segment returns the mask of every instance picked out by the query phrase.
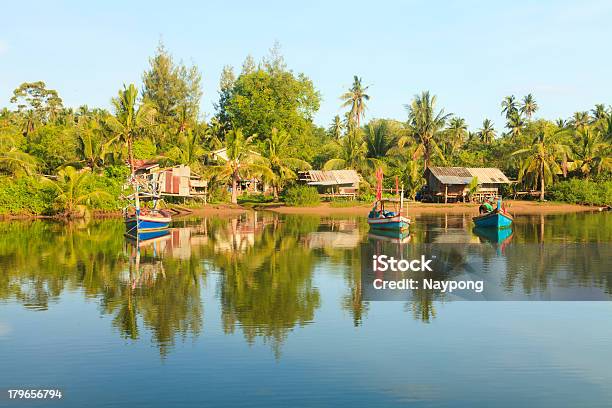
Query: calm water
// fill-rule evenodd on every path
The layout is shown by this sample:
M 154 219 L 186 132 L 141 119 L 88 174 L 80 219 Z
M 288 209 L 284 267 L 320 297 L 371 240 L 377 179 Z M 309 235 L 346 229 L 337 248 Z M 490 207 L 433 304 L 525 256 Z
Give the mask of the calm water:
M 360 279 L 362 242 L 373 242 L 363 218 L 296 216 L 285 217 L 260 213 L 236 217 L 193 218 L 175 222 L 170 236 L 136 247 L 123 239 L 123 224 L 117 220 L 67 224 L 44 221 L 0 223 L 0 392 L 0 406 L 27 406 L 25 402 L 7 401 L 7 388 L 50 388 L 63 390 L 62 402 L 26 402 L 34 406 L 126 406 L 137 407 L 226 406 L 354 406 L 575 407 L 610 406 L 612 399 L 612 302 L 496 302 L 450 301 L 423 295 L 409 302 L 364 302 Z M 418 216 L 409 238 L 399 242 L 386 240 L 386 245 L 415 245 L 435 243 L 482 248 L 492 254 L 483 258 L 491 273 L 502 274 L 500 288 L 526 294 L 546 291 L 554 279 L 609 295 L 612 291 L 612 268 L 607 258 L 591 265 L 576 252 L 568 256 L 533 252 L 510 256 L 512 246 L 528 244 L 544 249 L 556 244 L 609 244 L 612 240 L 612 213 L 571 215 L 517 217 L 512 235 L 496 239 L 473 230 L 468 216 Z M 571 272 L 580 264 L 580 273 Z

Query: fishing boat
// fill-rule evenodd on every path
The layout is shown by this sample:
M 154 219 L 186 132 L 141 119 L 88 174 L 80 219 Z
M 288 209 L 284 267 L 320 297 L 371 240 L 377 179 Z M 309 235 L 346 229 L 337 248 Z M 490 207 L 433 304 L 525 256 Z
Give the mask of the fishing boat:
M 396 193 L 400 193 L 399 200 L 395 198 L 383 198 L 382 195 L 383 190 L 382 185 L 382 180 L 383 176 L 382 169 L 378 169 L 376 173 L 377 181 L 376 200 L 372 209 L 368 215 L 368 223 L 371 229 L 376 230 L 399 231 L 397 232 L 406 231 L 409 227 L 410 223 L 410 219 L 402 215 L 404 197 L 403 193 L 403 189 L 399 189 L 397 177 L 396 180 Z M 395 206 L 394 211 L 388 211 L 384 206 L 390 204 Z
M 500 199 L 497 203 L 497 208 L 491 211 L 476 217 L 473 217 L 473 222 L 477 227 L 498 228 L 505 228 L 510 227 L 513 221 L 512 215 L 507 212 L 503 207 Z
M 124 210 L 124 220 L 126 228 L 126 236 L 132 239 L 138 240 L 151 238 L 156 236 L 156 232 L 167 230 L 172 220 L 170 213 L 163 210 L 158 210 L 159 197 L 157 186 L 152 186 L 151 182 L 132 173 L 128 183 L 133 188 L 133 194 L 127 197 L 130 203 Z M 141 208 L 141 200 L 151 201 L 151 208 Z

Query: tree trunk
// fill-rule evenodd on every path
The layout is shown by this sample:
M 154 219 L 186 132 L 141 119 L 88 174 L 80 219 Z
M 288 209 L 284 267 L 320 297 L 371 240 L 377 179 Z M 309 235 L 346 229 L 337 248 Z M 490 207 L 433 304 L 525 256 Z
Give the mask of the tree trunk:
M 275 183 L 272 184 L 273 190 L 273 197 L 275 202 L 279 200 L 279 188 L 277 184 Z
M 541 185 L 540 200 L 543 201 L 545 200 L 545 190 L 544 171 L 544 166 L 542 163 L 541 170 Z
M 232 187 L 231 200 L 232 204 L 237 204 L 237 186 L 238 182 L 237 177 L 235 174 L 232 177 Z
M 134 175 L 135 171 L 134 166 L 134 162 L 133 153 L 132 142 L 131 137 L 128 137 L 128 157 L 130 168 L 131 174 Z

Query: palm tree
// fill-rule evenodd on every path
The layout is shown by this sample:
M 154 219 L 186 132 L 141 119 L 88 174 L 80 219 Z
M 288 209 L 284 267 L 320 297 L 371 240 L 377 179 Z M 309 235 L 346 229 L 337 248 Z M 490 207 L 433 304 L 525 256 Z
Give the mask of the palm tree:
M 30 175 L 36 171 L 37 165 L 37 159 L 19 149 L 14 139 L 10 135 L 2 134 L 0 137 L 0 173 L 6 173 L 17 176 L 21 174 Z
M 444 156 L 437 142 L 447 121 L 451 114 L 445 114 L 443 108 L 436 113 L 435 107 L 437 99 L 435 95 L 432 97 L 428 91 L 424 91 L 420 95 L 416 95 L 411 104 L 406 106 L 408 110 L 407 136 L 402 137 L 398 142 L 400 149 L 412 140 L 416 141 L 417 147 L 413 155 L 413 160 L 422 157 L 424 158 L 424 170 L 428 169 L 432 156 L 437 155 L 444 160 Z
M 405 192 L 408 199 L 414 200 L 417 192 L 420 190 L 424 183 L 424 182 L 418 161 L 412 159 L 417 148 L 417 146 L 415 145 L 410 147 L 407 151 L 403 152 L 392 159 L 392 168 L 396 176 L 398 176 L 400 182 L 403 186 Z
M 569 122 L 569 123 L 573 128 L 579 132 L 582 132 L 589 123 L 589 116 L 588 112 L 584 111 L 580 111 L 582 112 L 575 112 Z
M 290 135 L 284 131 L 279 131 L 273 127 L 271 136 L 265 140 L 265 146 L 263 152 L 263 156 L 267 161 L 267 163 L 273 175 L 271 182 L 273 189 L 274 201 L 278 200 L 280 190 L 284 182 L 288 180 L 295 180 L 296 176 L 295 170 L 306 170 L 311 168 L 310 164 L 303 160 L 290 157 L 288 150 Z
M 57 194 L 55 200 L 59 210 L 67 217 L 84 216 L 87 208 L 94 200 L 112 197 L 107 192 L 100 190 L 90 190 L 91 173 L 88 168 L 78 172 L 73 166 L 67 166 L 58 172 L 57 180 L 53 180 L 46 178 L 42 178 L 43 182 L 51 186 Z
M 578 169 L 583 176 L 588 179 L 591 174 L 599 174 L 604 170 L 608 170 L 612 169 L 612 159 L 610 156 L 610 145 L 604 142 L 600 134 L 592 132 L 588 127 L 584 131 L 580 132 L 580 144 L 574 149 L 574 168 Z
M 496 131 L 495 131 L 493 122 L 492 121 L 488 119 L 484 119 L 481 130 L 479 128 L 478 134 L 480 138 L 483 143 L 488 144 L 492 143 L 492 142 L 496 135 Z
M 198 132 L 189 128 L 188 128 L 178 136 L 178 143 L 174 146 L 166 153 L 166 157 L 172 162 L 178 164 L 182 164 L 191 166 L 191 168 L 197 171 L 201 166 L 202 157 L 207 153 L 202 144 Z
M 342 133 L 344 128 L 344 126 L 341 119 L 339 115 L 336 115 L 333 120 L 328 129 L 328 133 L 334 140 L 338 140 L 342 137 Z
M 503 100 L 501 104 L 502 109 L 501 113 L 505 115 L 506 119 L 510 119 L 514 114 L 518 113 L 517 101 L 514 95 L 509 95 L 511 96 L 506 96 Z
M 337 142 L 340 148 L 340 157 L 328 160 L 323 166 L 324 170 L 341 169 L 352 169 L 362 172 L 366 172 L 380 166 L 380 161 L 375 158 L 367 157 L 368 148 L 366 143 L 358 130 L 354 130 L 348 134 L 338 142 Z
M 106 122 L 107 124 L 115 134 L 117 139 L 128 146 L 128 158 L 131 172 L 134 173 L 133 143 L 136 137 L 143 135 L 153 125 L 156 112 L 152 105 L 148 103 L 143 103 L 137 108 L 136 101 L 138 93 L 133 83 L 119 91 L 118 97 L 112 100 L 115 110 L 115 116 L 108 116 Z
M 510 134 L 513 141 L 516 141 L 517 139 L 522 133 L 525 123 L 519 113 L 515 111 L 515 113 L 511 115 L 508 119 L 506 126 L 509 130 L 509 134 Z
M 397 139 L 387 120 L 372 120 L 364 128 L 364 132 L 365 136 L 364 139 L 367 149 L 366 157 L 379 158 L 386 156 L 390 149 L 394 147 L 397 143 Z
M 116 142 L 116 138 L 112 138 L 106 142 L 104 139 L 104 130 L 100 121 L 96 118 L 88 118 L 82 115 L 78 120 L 76 128 L 77 142 L 77 152 L 81 159 L 87 166 L 93 170 L 103 165 L 107 155 L 111 150 L 112 144 Z
M 529 94 L 523 98 L 523 103 L 521 107 L 520 112 L 526 116 L 529 121 L 530 121 L 532 116 L 538 109 L 539 108 L 532 94 L 531 93 Z
M 361 118 L 365 115 L 366 105 L 366 101 L 369 101 L 370 97 L 366 92 L 370 86 L 362 86 L 362 79 L 355 75 L 352 87 L 340 97 L 344 101 L 341 107 L 350 107 L 350 118 L 356 125 L 359 129 Z
M 604 120 L 610 115 L 606 109 L 605 105 L 603 104 L 596 104 L 594 108 L 591 111 L 592 118 L 594 123 Z
M 271 170 L 262 159 L 262 157 L 253 151 L 255 134 L 249 137 L 245 137 L 241 129 L 232 129 L 226 133 L 225 142 L 225 150 L 227 159 L 223 164 L 209 167 L 211 173 L 221 179 L 229 180 L 232 187 L 231 202 L 237 205 L 237 187 L 241 179 L 256 176 L 262 176 L 272 180 L 274 176 Z
M 449 122 L 447 130 L 449 137 L 450 153 L 453 154 L 457 148 L 461 147 L 461 146 L 465 141 L 468 134 L 467 125 L 464 118 L 456 117 L 452 117 Z
M 549 143 L 545 133 L 541 132 L 533 141 L 531 147 L 518 150 L 512 153 L 512 156 L 526 154 L 520 165 L 518 177 L 519 181 L 524 181 L 535 186 L 540 183 L 540 200 L 544 202 L 545 196 L 545 184 L 551 184 L 555 175 L 561 173 L 563 168 L 557 162 L 561 156 L 565 163 L 568 153 L 568 147 L 561 144 Z
M 556 118 L 555 124 L 559 129 L 563 129 L 567 127 L 567 122 L 562 118 L 558 118 L 557 120 Z

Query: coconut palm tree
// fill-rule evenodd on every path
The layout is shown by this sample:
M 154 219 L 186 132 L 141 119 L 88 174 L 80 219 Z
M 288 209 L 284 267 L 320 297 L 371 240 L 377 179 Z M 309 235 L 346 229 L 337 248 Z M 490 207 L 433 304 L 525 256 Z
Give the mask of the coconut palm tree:
M 397 138 L 393 131 L 388 121 L 384 120 L 372 120 L 364 128 L 364 139 L 367 149 L 367 157 L 380 158 L 386 156 L 390 149 L 392 149 L 397 143 Z
M 323 166 L 324 170 L 343 169 L 351 169 L 363 172 L 369 172 L 382 164 L 378 159 L 367 156 L 368 150 L 367 145 L 358 129 L 355 129 L 337 142 L 340 148 L 340 157 L 328 160 Z
M 569 152 L 569 147 L 556 143 L 550 143 L 545 132 L 540 132 L 533 141 L 531 147 L 518 150 L 512 153 L 512 156 L 519 155 L 524 155 L 519 170 L 518 179 L 536 186 L 539 181 L 540 187 L 540 200 L 544 202 L 545 196 L 545 184 L 551 184 L 555 175 L 564 172 L 558 162 L 561 158 L 565 163 Z
M 149 129 L 153 126 L 156 112 L 152 105 L 148 103 L 143 103 L 137 107 L 136 102 L 138 91 L 134 85 L 130 84 L 127 88 L 124 84 L 124 89 L 119 91 L 118 97 L 111 100 L 115 110 L 115 116 L 107 116 L 106 123 L 110 129 L 114 132 L 116 139 L 127 145 L 128 153 L 128 158 L 131 172 L 134 172 L 133 142 L 137 137 L 141 136 Z
M 503 100 L 501 104 L 502 109 L 501 113 L 505 115 L 506 119 L 510 119 L 514 114 L 518 113 L 518 107 L 516 99 L 514 95 L 509 95 L 511 96 L 506 96 Z
M 169 150 L 165 155 L 172 163 L 179 164 L 189 165 L 193 170 L 198 171 L 201 166 L 202 159 L 207 152 L 203 146 L 198 132 L 188 127 L 186 130 L 178 135 L 178 143 Z
M 448 136 L 448 142 L 447 144 L 450 148 L 448 153 L 453 154 L 458 148 L 462 146 L 466 139 L 468 135 L 467 125 L 464 118 L 456 117 L 452 117 L 449 122 L 446 132 Z
M 36 170 L 38 162 L 36 158 L 24 152 L 18 148 L 13 137 L 5 134 L 0 134 L 0 174 L 4 173 L 16 176 L 23 174 L 29 175 L 33 174 Z
M 589 116 L 588 112 L 584 111 L 580 111 L 582 112 L 575 112 L 572 117 L 569 121 L 569 123 L 573 128 L 579 132 L 582 132 L 589 123 Z
M 342 120 L 339 115 L 336 115 L 333 119 L 333 120 L 328 129 L 328 133 L 331 137 L 331 138 L 335 140 L 339 140 L 342 136 L 343 131 L 344 129 L 344 125 L 342 122 Z
M 370 86 L 362 86 L 362 79 L 355 75 L 354 78 L 353 84 L 348 92 L 344 93 L 340 98 L 344 101 L 341 106 L 344 107 L 350 107 L 350 118 L 355 124 L 358 129 L 360 126 L 360 120 L 365 115 L 366 103 L 371 97 L 366 93 L 369 87 Z
M 288 151 L 290 137 L 289 133 L 273 128 L 271 136 L 265 140 L 263 155 L 273 175 L 271 182 L 273 190 L 274 199 L 278 200 L 280 191 L 284 182 L 288 180 L 296 180 L 296 170 L 306 170 L 311 168 L 310 164 L 303 160 L 291 157 Z
M 478 130 L 478 135 L 483 143 L 487 144 L 491 144 L 496 135 L 496 131 L 495 131 L 493 122 L 487 118 L 483 120 L 482 128 Z
M 594 123 L 605 120 L 610 114 L 607 110 L 604 104 L 596 104 L 594 108 L 591 110 L 592 122 Z
M 394 156 L 391 162 L 391 166 L 393 175 L 398 176 L 400 182 L 403 186 L 405 192 L 408 199 L 414 200 L 417 193 L 424 184 L 424 181 L 418 161 L 412 159 L 418 146 L 414 145 L 406 149 L 401 149 L 400 154 Z
M 516 141 L 518 137 L 522 134 L 525 124 L 521 116 L 518 112 L 513 113 L 508 119 L 506 126 L 509 130 L 509 135 L 511 135 L 511 140 Z
M 558 118 L 557 120 L 556 118 L 555 124 L 559 129 L 563 129 L 567 127 L 567 122 L 562 118 Z
M 417 145 L 413 155 L 413 160 L 423 157 L 424 161 L 424 171 L 428 168 L 431 160 L 434 155 L 439 156 L 444 161 L 444 155 L 437 142 L 438 139 L 441 135 L 447 120 L 453 114 L 445 114 L 443 109 L 436 111 L 436 95 L 431 96 L 428 91 L 424 91 L 420 95 L 416 95 L 410 105 L 406 105 L 408 112 L 407 135 L 399 139 L 398 144 L 400 148 L 408 144 L 414 140 Z
M 580 142 L 578 146 L 573 149 L 574 164 L 574 168 L 580 172 L 587 179 L 593 174 L 599 174 L 604 170 L 612 170 L 612 158 L 610 157 L 611 149 L 609 144 L 604 142 L 600 134 L 592 131 L 587 127 L 580 134 Z
M 77 153 L 85 164 L 93 170 L 103 166 L 107 155 L 111 152 L 112 146 L 118 138 L 115 137 L 105 141 L 104 129 L 102 124 L 98 118 L 89 118 L 84 116 L 80 116 L 76 125 L 77 147 Z
M 526 116 L 529 121 L 530 121 L 532 116 L 538 109 L 539 108 L 532 94 L 530 93 L 523 98 L 523 102 L 521 108 L 520 107 L 520 112 Z
M 88 206 L 95 200 L 112 197 L 107 192 L 100 190 L 90 190 L 91 173 L 89 169 L 78 171 L 73 166 L 67 166 L 59 171 L 56 181 L 48 178 L 42 178 L 43 182 L 51 186 L 57 194 L 55 200 L 58 210 L 62 212 L 65 217 L 81 217 L 85 215 Z
M 232 129 L 226 133 L 224 144 L 225 144 L 226 159 L 221 159 L 224 163 L 214 166 L 209 166 L 209 171 L 220 179 L 228 180 L 232 185 L 231 202 L 237 205 L 237 190 L 238 184 L 243 178 L 247 178 L 255 176 L 261 176 L 270 180 L 274 178 L 274 175 L 261 156 L 254 151 L 254 139 L 256 135 L 245 137 L 241 129 Z

